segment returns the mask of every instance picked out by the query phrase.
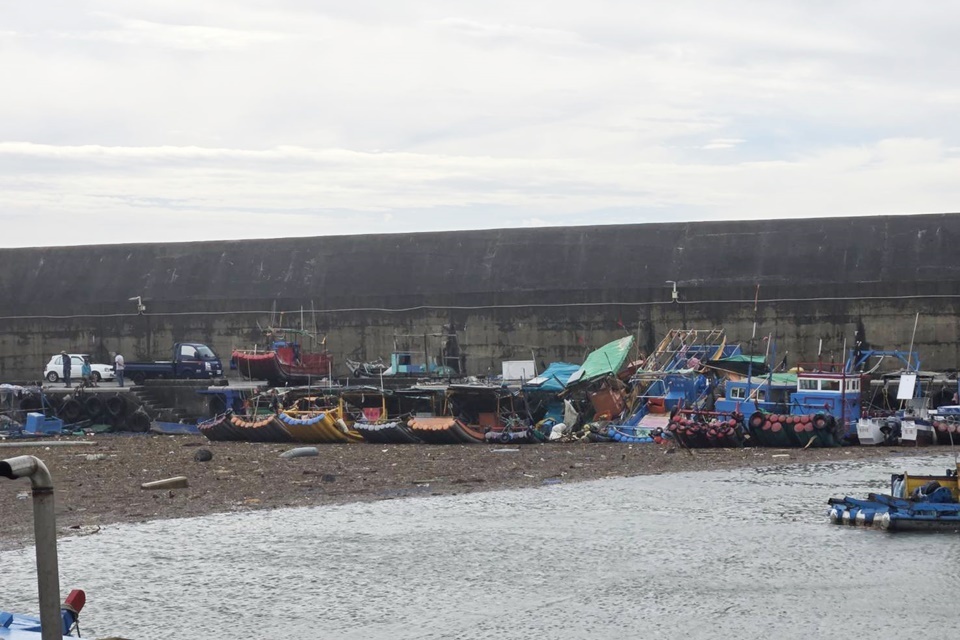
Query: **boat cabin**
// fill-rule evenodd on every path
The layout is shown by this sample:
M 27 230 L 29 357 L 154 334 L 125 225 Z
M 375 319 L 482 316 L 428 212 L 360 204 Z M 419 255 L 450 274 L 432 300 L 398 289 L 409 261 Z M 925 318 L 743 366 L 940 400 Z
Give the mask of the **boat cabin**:
M 844 423 L 844 434 L 848 436 L 855 435 L 861 409 L 861 373 L 845 373 L 841 367 L 836 370 L 829 370 L 802 371 L 797 374 L 797 387 L 791 398 L 791 413 L 795 415 L 806 415 L 819 412 L 829 413 Z
M 797 376 L 789 373 L 775 373 L 767 377 L 736 380 L 727 380 L 723 383 L 724 389 L 723 397 L 717 399 L 715 403 L 715 411 L 723 413 L 738 412 L 748 414 L 759 410 L 777 414 L 788 413 L 792 394 L 797 390 Z

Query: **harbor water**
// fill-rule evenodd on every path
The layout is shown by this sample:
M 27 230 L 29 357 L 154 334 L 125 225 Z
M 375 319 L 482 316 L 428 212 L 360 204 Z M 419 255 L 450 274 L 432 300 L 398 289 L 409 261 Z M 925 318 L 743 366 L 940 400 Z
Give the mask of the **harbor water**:
M 951 456 L 660 475 L 446 497 L 417 497 L 350 505 L 247 513 L 109 527 L 95 535 L 60 541 L 61 589 L 85 588 L 89 600 L 80 625 L 86 637 L 120 636 L 132 639 L 441 639 L 547 638 L 564 640 L 614 638 L 804 638 L 838 636 L 953 638 L 957 627 L 955 605 L 960 579 L 960 536 L 953 534 L 890 534 L 828 524 L 826 502 L 828 496 L 885 491 L 892 471 L 941 473 L 954 463 Z M 33 548 L 0 554 L 3 570 L 0 606 L 11 611 L 36 612 Z

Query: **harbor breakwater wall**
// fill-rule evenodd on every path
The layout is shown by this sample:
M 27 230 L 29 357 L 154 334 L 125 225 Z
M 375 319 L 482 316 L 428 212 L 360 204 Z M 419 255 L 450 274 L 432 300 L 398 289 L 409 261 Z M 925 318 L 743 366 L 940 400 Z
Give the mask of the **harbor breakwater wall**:
M 37 380 L 48 358 L 61 350 L 91 353 L 100 362 L 119 350 L 128 360 L 168 358 L 172 342 L 189 340 L 209 343 L 226 361 L 232 348 L 253 346 L 270 323 L 316 328 L 337 362 L 336 375 L 345 375 L 344 359 L 387 358 L 396 347 L 436 356 L 447 332 L 455 332 L 467 374 L 498 373 L 501 359 L 580 360 L 588 350 L 628 333 L 636 335 L 640 349 L 648 352 L 668 329 L 725 327 L 730 341 L 748 343 L 757 322 L 756 353 L 767 349 L 761 337 L 772 334 L 779 358 L 787 351 L 789 362 L 816 360 L 821 339 L 825 358 L 836 357 L 859 336 L 875 348 L 909 348 L 916 313 L 920 313 L 915 346 L 926 369 L 955 369 L 960 362 L 960 214 L 621 225 L 204 242 L 0 249 L 0 380 Z M 137 313 L 135 296 L 140 296 L 147 312 Z M 677 301 L 668 280 L 677 282 Z

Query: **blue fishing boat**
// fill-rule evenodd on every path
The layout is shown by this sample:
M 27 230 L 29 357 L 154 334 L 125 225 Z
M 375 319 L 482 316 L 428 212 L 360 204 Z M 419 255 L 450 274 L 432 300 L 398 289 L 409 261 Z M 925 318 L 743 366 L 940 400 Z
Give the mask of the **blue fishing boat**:
M 890 494 L 870 494 L 864 499 L 847 496 L 840 498 L 832 498 L 827 502 L 830 506 L 829 516 L 832 524 L 855 525 L 878 528 L 885 531 L 960 531 L 960 496 L 957 479 L 958 466 L 953 469 L 948 469 L 943 476 L 892 474 Z
M 20 456 L 0 461 L 0 477 L 12 479 L 29 478 L 32 486 L 34 514 L 40 618 L 0 610 L 0 640 L 50 640 L 66 638 L 79 638 L 78 616 L 85 603 L 86 596 L 82 590 L 72 590 L 61 605 L 57 549 L 57 535 L 54 504 L 54 489 L 51 475 L 42 461 L 34 456 Z
M 727 344 L 723 329 L 675 329 L 668 332 L 655 350 L 639 364 L 629 380 L 634 390 L 633 400 L 623 419 L 613 421 L 608 427 L 607 435 L 620 443 L 658 442 L 673 423 L 680 411 L 710 412 L 716 377 L 706 369 L 708 362 L 740 358 L 742 354 L 740 346 Z M 725 442 L 709 445 L 697 438 L 692 438 L 683 443 L 692 446 L 727 446 Z M 712 418 L 705 417 L 708 423 Z

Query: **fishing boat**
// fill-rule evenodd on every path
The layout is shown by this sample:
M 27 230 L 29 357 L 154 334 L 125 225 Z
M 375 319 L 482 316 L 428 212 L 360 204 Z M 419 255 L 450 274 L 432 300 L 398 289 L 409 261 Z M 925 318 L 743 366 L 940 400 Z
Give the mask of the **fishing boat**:
M 490 441 L 503 442 L 518 442 L 531 441 L 535 436 L 528 434 L 528 423 L 512 422 L 516 416 L 514 404 L 515 392 L 498 385 L 484 384 L 458 384 L 446 386 L 443 408 L 433 415 L 420 413 L 410 418 L 407 423 L 412 432 L 424 443 L 435 444 L 472 444 Z M 497 437 L 488 439 L 488 433 L 494 433 Z
M 636 366 L 628 379 L 632 389 L 622 416 L 612 416 L 606 435 L 616 441 L 631 444 L 657 442 L 666 434 L 679 440 L 681 444 L 692 447 L 709 446 L 733 446 L 739 439 L 727 434 L 725 424 L 731 416 L 720 416 L 711 405 L 717 375 L 706 366 L 712 362 L 733 362 L 742 357 L 740 346 L 728 344 L 723 329 L 675 329 L 669 331 L 653 352 Z M 617 383 L 610 380 L 609 397 Z
M 952 394 L 947 388 L 954 383 L 945 374 L 921 371 L 919 355 L 915 352 L 869 350 L 850 355 L 847 369 L 865 371 L 865 375 L 873 375 L 886 358 L 890 358 L 900 362 L 900 369 L 875 375 L 869 384 L 868 401 L 858 420 L 856 427 L 857 441 L 862 445 L 925 445 L 937 442 L 942 434 L 944 444 L 949 444 L 949 434 L 944 424 L 939 431 L 934 414 L 944 395 L 949 399 Z M 891 391 L 895 399 L 891 401 Z
M 307 385 L 323 379 L 329 380 L 332 375 L 333 358 L 330 352 L 324 349 L 317 351 L 307 351 L 303 350 L 300 340 L 305 337 L 317 342 L 314 335 L 300 329 L 280 328 L 268 328 L 265 332 L 268 344 L 263 348 L 256 348 L 247 350 L 237 349 L 233 351 L 232 358 L 240 375 L 251 380 L 265 380 L 272 386 L 299 385 Z M 321 347 L 325 344 L 325 340 L 320 340 Z
M 364 441 L 380 444 L 414 444 L 423 442 L 408 424 L 413 419 L 425 420 L 444 414 L 446 384 L 419 384 L 408 388 L 395 390 L 381 390 L 381 404 L 376 404 L 377 394 L 361 394 L 360 398 L 356 398 L 356 392 L 346 394 L 345 401 L 354 407 L 354 411 L 361 410 L 363 415 L 354 423 L 354 428 L 363 435 Z
M 72 590 L 61 605 L 57 547 L 57 535 L 53 481 L 48 469 L 41 460 L 33 456 L 20 456 L 0 461 L 0 476 L 10 479 L 29 478 L 31 482 L 33 502 L 40 618 L 0 610 L 0 640 L 51 640 L 65 638 L 79 638 L 79 614 L 85 605 L 86 595 L 82 590 Z
M 345 388 L 340 394 L 340 411 L 345 423 L 365 442 L 384 444 L 410 444 L 420 442 L 406 426 L 405 419 L 400 416 L 399 403 L 392 390 L 369 386 Z
M 840 525 L 856 525 L 878 528 L 885 531 L 960 531 L 960 492 L 958 488 L 958 473 L 960 466 L 955 464 L 954 469 L 948 469 L 943 476 L 899 474 L 891 475 L 890 494 L 869 494 L 866 499 L 852 497 L 832 498 L 828 501 L 830 507 L 829 516 L 832 523 Z
M 531 419 L 525 412 L 517 389 L 495 384 L 453 384 L 448 387 L 446 394 L 450 414 L 455 417 L 458 427 L 470 435 L 470 441 L 479 436 L 483 441 L 503 444 L 540 442 L 546 438 L 532 427 Z

